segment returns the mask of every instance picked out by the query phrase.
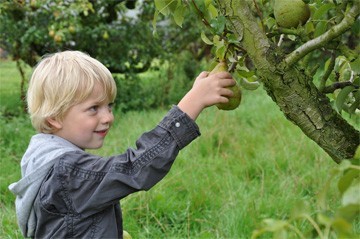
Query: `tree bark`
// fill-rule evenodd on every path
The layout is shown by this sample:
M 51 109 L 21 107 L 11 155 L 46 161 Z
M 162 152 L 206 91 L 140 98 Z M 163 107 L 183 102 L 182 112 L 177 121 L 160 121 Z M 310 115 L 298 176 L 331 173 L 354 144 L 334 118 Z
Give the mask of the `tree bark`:
M 247 1 L 224 0 L 219 2 L 224 11 L 224 15 L 228 17 L 232 29 L 238 37 L 242 39 L 241 43 L 241 47 L 246 50 L 253 63 L 256 68 L 257 76 L 261 79 L 268 94 L 279 107 L 286 117 L 289 120 L 299 127 L 303 132 L 307 136 L 318 144 L 334 161 L 338 163 L 345 159 L 352 159 L 359 144 L 360 138 L 360 132 L 358 131 L 338 114 L 331 106 L 328 98 L 322 93 L 317 88 L 313 83 L 311 77 L 306 75 L 304 71 L 297 68 L 296 64 L 284 68 L 282 59 L 286 57 L 281 51 L 268 40 L 264 32 L 259 26 L 248 5 Z

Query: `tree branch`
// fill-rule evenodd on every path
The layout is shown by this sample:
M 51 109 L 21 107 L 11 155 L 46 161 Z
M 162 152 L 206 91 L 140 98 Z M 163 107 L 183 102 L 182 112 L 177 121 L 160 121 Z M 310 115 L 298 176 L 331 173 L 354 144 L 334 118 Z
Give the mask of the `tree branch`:
M 23 108 L 23 112 L 27 113 L 26 96 L 25 84 L 26 80 L 25 73 L 24 69 L 22 65 L 22 61 L 19 59 L 16 60 L 16 65 L 21 76 L 20 94 L 20 98 L 22 105 Z
M 360 1 L 354 1 L 353 6 L 343 15 L 345 15 L 342 21 L 338 24 L 329 29 L 328 31 L 318 37 L 311 40 L 301 46 L 287 56 L 284 60 L 284 65 L 286 69 L 290 67 L 297 62 L 306 55 L 312 51 L 319 48 L 323 47 L 328 42 L 342 34 L 350 28 L 353 24 L 355 20 L 360 13 Z
M 346 86 L 350 86 L 353 85 L 356 89 L 356 86 L 352 83 L 354 82 L 349 81 L 345 81 L 343 82 L 336 82 L 331 85 L 327 86 L 323 89 L 322 88 L 322 92 L 326 94 L 333 93 L 335 90 L 345 88 Z

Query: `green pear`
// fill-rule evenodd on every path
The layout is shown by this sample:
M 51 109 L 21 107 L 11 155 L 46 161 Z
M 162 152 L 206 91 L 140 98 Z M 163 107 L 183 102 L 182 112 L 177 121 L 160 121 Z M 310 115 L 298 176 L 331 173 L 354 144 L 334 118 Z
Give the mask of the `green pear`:
M 285 28 L 290 28 L 294 27 L 295 28 L 306 23 L 310 16 L 310 9 L 308 5 L 306 4 L 301 0 L 275 0 L 274 5 L 274 13 L 275 19 L 278 25 Z
M 234 95 L 233 96 L 229 98 L 229 102 L 227 103 L 220 103 L 216 104 L 216 107 L 221 110 L 233 110 L 237 108 L 240 105 L 242 93 L 241 92 L 240 86 L 236 83 L 236 85 L 229 87 L 228 88 L 233 91 Z M 220 61 L 209 74 L 210 75 L 220 72 L 227 71 L 227 65 L 225 61 Z

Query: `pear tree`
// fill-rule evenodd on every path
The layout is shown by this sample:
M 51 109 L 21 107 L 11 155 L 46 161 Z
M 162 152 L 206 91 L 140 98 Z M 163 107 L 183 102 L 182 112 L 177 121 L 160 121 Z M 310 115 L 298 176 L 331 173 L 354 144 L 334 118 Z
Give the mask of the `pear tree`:
M 246 0 L 239 1 L 229 0 L 205 0 L 201 1 L 193 0 L 184 1 L 180 0 L 155 0 L 156 11 L 154 19 L 161 15 L 171 18 L 181 27 L 183 21 L 188 14 L 196 14 L 204 26 L 201 34 L 204 44 L 212 45 L 212 52 L 215 60 L 225 60 L 228 64 L 228 69 L 239 82 L 244 89 L 255 90 L 260 84 L 288 119 L 299 127 L 305 135 L 317 143 L 337 164 L 345 159 L 353 159 L 359 146 L 360 138 L 359 128 L 360 92 L 359 88 L 360 80 L 359 34 L 360 30 L 360 1 L 332 0 Z

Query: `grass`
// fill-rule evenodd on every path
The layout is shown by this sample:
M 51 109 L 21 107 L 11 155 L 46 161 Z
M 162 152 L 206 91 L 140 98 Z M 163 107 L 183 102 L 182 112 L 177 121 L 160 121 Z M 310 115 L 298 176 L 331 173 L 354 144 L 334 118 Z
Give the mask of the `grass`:
M 165 234 L 165 238 L 204 238 L 249 238 L 252 232 L 261 219 L 269 217 L 286 217 L 287 213 L 299 199 L 306 198 L 313 200 L 323 183 L 328 170 L 334 165 L 330 158 L 311 141 L 306 138 L 297 128 L 284 119 L 273 104 L 261 90 L 251 95 L 245 94 L 249 97 L 247 103 L 245 98 L 241 108 L 233 112 L 220 112 L 215 109 L 208 109 L 198 120 L 203 136 L 182 151 L 171 172 L 165 179 L 150 192 L 133 195 L 123 201 L 125 226 L 130 232 L 134 231 L 139 238 L 157 238 Z M 135 213 L 137 223 L 127 225 L 126 217 L 133 218 Z
M 250 238 L 253 230 L 257 228 L 262 219 L 271 218 L 285 219 L 289 217 L 289 213 L 299 200 L 306 200 L 315 206 L 316 197 L 323 187 L 329 172 L 336 165 L 329 156 L 295 126 L 287 120 L 261 88 L 253 92 L 245 91 L 242 104 L 239 109 L 229 112 L 219 111 L 214 107 L 206 109 L 197 120 L 202 136 L 181 151 L 170 172 L 160 183 L 147 192 L 140 192 L 129 196 L 121 201 L 123 211 L 124 227 L 134 238 Z M 21 238 L 16 223 L 13 203 L 14 197 L 7 189 L 8 184 L 20 178 L 19 164 L 20 160 L 33 131 L 25 115 L 10 119 L 1 118 L 1 164 L 0 207 L 1 213 L 0 238 Z M 116 113 L 116 121 L 106 140 L 104 148 L 92 152 L 101 155 L 110 155 L 123 152 L 129 147 L 134 147 L 136 139 L 145 131 L 155 126 L 166 113 L 166 108 L 147 112 L 130 112 L 123 114 Z M 13 87 L 2 74 L 1 81 L 1 99 L 9 99 L 6 104 L 16 104 L 16 94 L 4 95 L 10 92 L 2 88 L 2 84 Z M 328 204 L 333 206 L 339 204 L 336 188 L 332 187 Z M 1 61 L 0 72 L 11 63 Z M 305 223 L 299 227 L 308 229 L 309 225 Z M 15 75 L 10 69 L 6 74 Z M 271 238 L 268 233 L 263 238 Z

